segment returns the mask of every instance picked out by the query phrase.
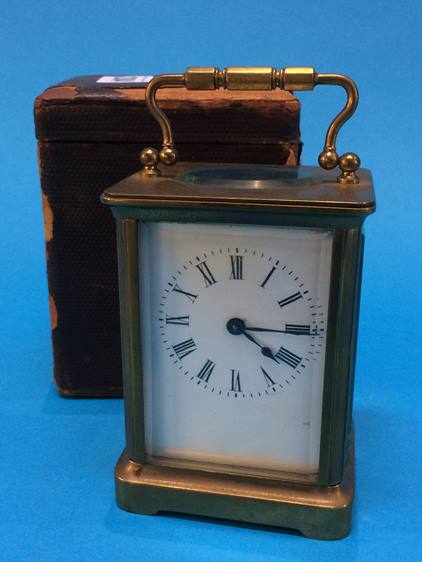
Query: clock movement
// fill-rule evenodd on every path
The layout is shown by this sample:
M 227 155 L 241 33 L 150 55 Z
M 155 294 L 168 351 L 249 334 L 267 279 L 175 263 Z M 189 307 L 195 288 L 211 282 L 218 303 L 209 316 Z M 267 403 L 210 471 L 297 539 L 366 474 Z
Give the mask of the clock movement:
M 354 486 L 352 404 L 363 247 L 362 224 L 376 208 L 370 173 L 359 169 L 360 159 L 353 152 L 337 156 L 336 139 L 340 126 L 351 116 L 358 102 L 357 88 L 351 79 L 339 74 L 319 74 L 310 68 L 238 68 L 188 68 L 184 74 L 155 76 L 146 91 L 147 105 L 163 131 L 162 149 L 146 148 L 140 153 L 143 169 L 104 191 L 102 201 L 111 207 L 117 221 L 126 432 L 126 447 L 116 467 L 117 500 L 122 509 L 145 514 L 173 511 L 293 528 L 310 537 L 331 539 L 345 537 L 350 530 Z M 168 118 L 157 105 L 156 92 L 160 87 L 184 87 L 191 89 L 309 90 L 320 84 L 341 85 L 347 92 L 347 103 L 330 125 L 318 167 L 283 168 L 276 166 L 179 162 Z

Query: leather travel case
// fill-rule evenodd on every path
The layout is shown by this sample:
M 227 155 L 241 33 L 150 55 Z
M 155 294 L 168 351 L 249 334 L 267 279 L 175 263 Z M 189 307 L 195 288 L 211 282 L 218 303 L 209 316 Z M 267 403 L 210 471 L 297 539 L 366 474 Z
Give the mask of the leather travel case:
M 122 392 L 116 247 L 114 219 L 108 209 L 99 202 L 99 196 L 106 187 L 133 173 L 140 168 L 139 153 L 144 146 L 160 146 L 161 131 L 148 112 L 145 102 L 146 77 L 113 77 L 85 76 L 71 79 L 47 89 L 35 99 L 35 119 L 44 215 L 48 281 L 54 361 L 54 374 L 59 392 L 66 396 L 120 396 Z M 181 160 L 298 165 L 301 148 L 299 125 L 300 104 L 292 94 L 282 91 L 258 92 L 194 92 L 181 89 L 167 89 L 159 93 L 158 100 L 171 121 Z

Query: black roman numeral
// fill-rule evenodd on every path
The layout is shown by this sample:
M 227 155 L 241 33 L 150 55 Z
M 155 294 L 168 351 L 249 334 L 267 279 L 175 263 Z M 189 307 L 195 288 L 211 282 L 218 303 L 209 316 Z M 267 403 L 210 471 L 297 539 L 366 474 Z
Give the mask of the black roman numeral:
M 193 294 L 183 290 L 177 285 L 179 284 L 175 284 L 173 288 L 173 291 L 177 292 L 184 295 L 185 295 L 193 304 L 198 296 L 198 295 Z
M 180 360 L 191 353 L 196 350 L 196 345 L 192 338 L 191 338 L 173 346 L 172 346 L 177 356 Z
M 263 282 L 260 286 L 263 288 L 265 288 L 266 283 L 267 283 L 273 274 L 276 269 L 277 269 L 274 265 L 266 277 Z
M 189 326 L 189 315 L 187 316 L 171 316 L 167 314 L 166 315 L 166 321 L 165 319 L 166 324 L 180 325 L 185 326 Z
M 299 335 L 310 335 L 310 325 L 302 325 L 290 324 L 286 324 L 285 328 L 285 332 L 286 334 Z
M 264 369 L 265 368 L 260 367 L 262 372 L 264 376 L 265 381 L 267 385 L 267 387 L 271 387 L 275 385 L 276 383 Z
M 294 302 L 299 299 L 303 298 L 301 293 L 299 292 L 297 292 L 286 298 L 279 301 L 278 302 L 278 303 L 281 308 L 289 304 Z
M 198 378 L 207 383 L 208 383 L 209 380 L 215 366 L 215 363 L 208 359 L 203 366 L 200 371 L 197 375 Z
M 231 264 L 231 270 L 230 279 L 237 280 L 242 280 L 243 278 L 243 256 L 237 255 L 232 255 L 230 256 Z
M 240 374 L 238 370 L 231 369 L 231 388 L 230 390 L 234 392 L 242 392 L 241 387 L 240 378 Z
M 282 361 L 287 364 L 293 368 L 297 368 L 297 367 L 302 360 L 302 358 L 296 355 L 292 352 L 282 347 L 280 347 L 280 348 L 274 357 Z
M 205 281 L 205 286 L 208 287 L 216 283 L 216 279 L 215 279 L 206 262 L 207 261 L 205 261 L 196 265 L 196 266 L 201 273 Z

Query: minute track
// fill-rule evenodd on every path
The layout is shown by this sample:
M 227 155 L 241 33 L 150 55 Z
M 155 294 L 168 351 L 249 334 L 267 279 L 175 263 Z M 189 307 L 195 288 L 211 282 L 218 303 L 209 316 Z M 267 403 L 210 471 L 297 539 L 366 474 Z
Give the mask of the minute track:
M 287 324 L 285 330 L 277 329 L 245 326 L 244 329 L 247 332 L 259 332 L 278 333 L 282 333 L 292 335 L 299 335 L 316 336 L 320 334 L 316 332 L 311 330 L 311 326 L 309 324 L 305 325 Z

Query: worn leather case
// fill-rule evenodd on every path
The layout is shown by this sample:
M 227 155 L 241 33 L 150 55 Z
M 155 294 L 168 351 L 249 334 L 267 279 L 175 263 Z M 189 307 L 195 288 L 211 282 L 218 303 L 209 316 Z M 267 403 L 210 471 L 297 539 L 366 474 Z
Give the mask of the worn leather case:
M 66 396 L 120 396 L 122 391 L 116 246 L 114 220 L 109 210 L 101 205 L 99 197 L 103 189 L 140 169 L 139 152 L 146 146 L 159 146 L 162 133 L 145 106 L 145 83 L 133 81 L 136 77 L 110 78 L 110 83 L 98 81 L 100 76 L 85 76 L 68 80 L 46 90 L 35 99 L 35 119 L 44 215 L 48 281 L 54 361 L 54 374 L 59 392 Z M 182 89 L 168 89 L 159 92 L 160 105 L 171 120 L 181 160 L 298 165 L 301 147 L 299 127 L 300 104 L 293 95 L 285 91 L 257 92 L 193 92 Z

